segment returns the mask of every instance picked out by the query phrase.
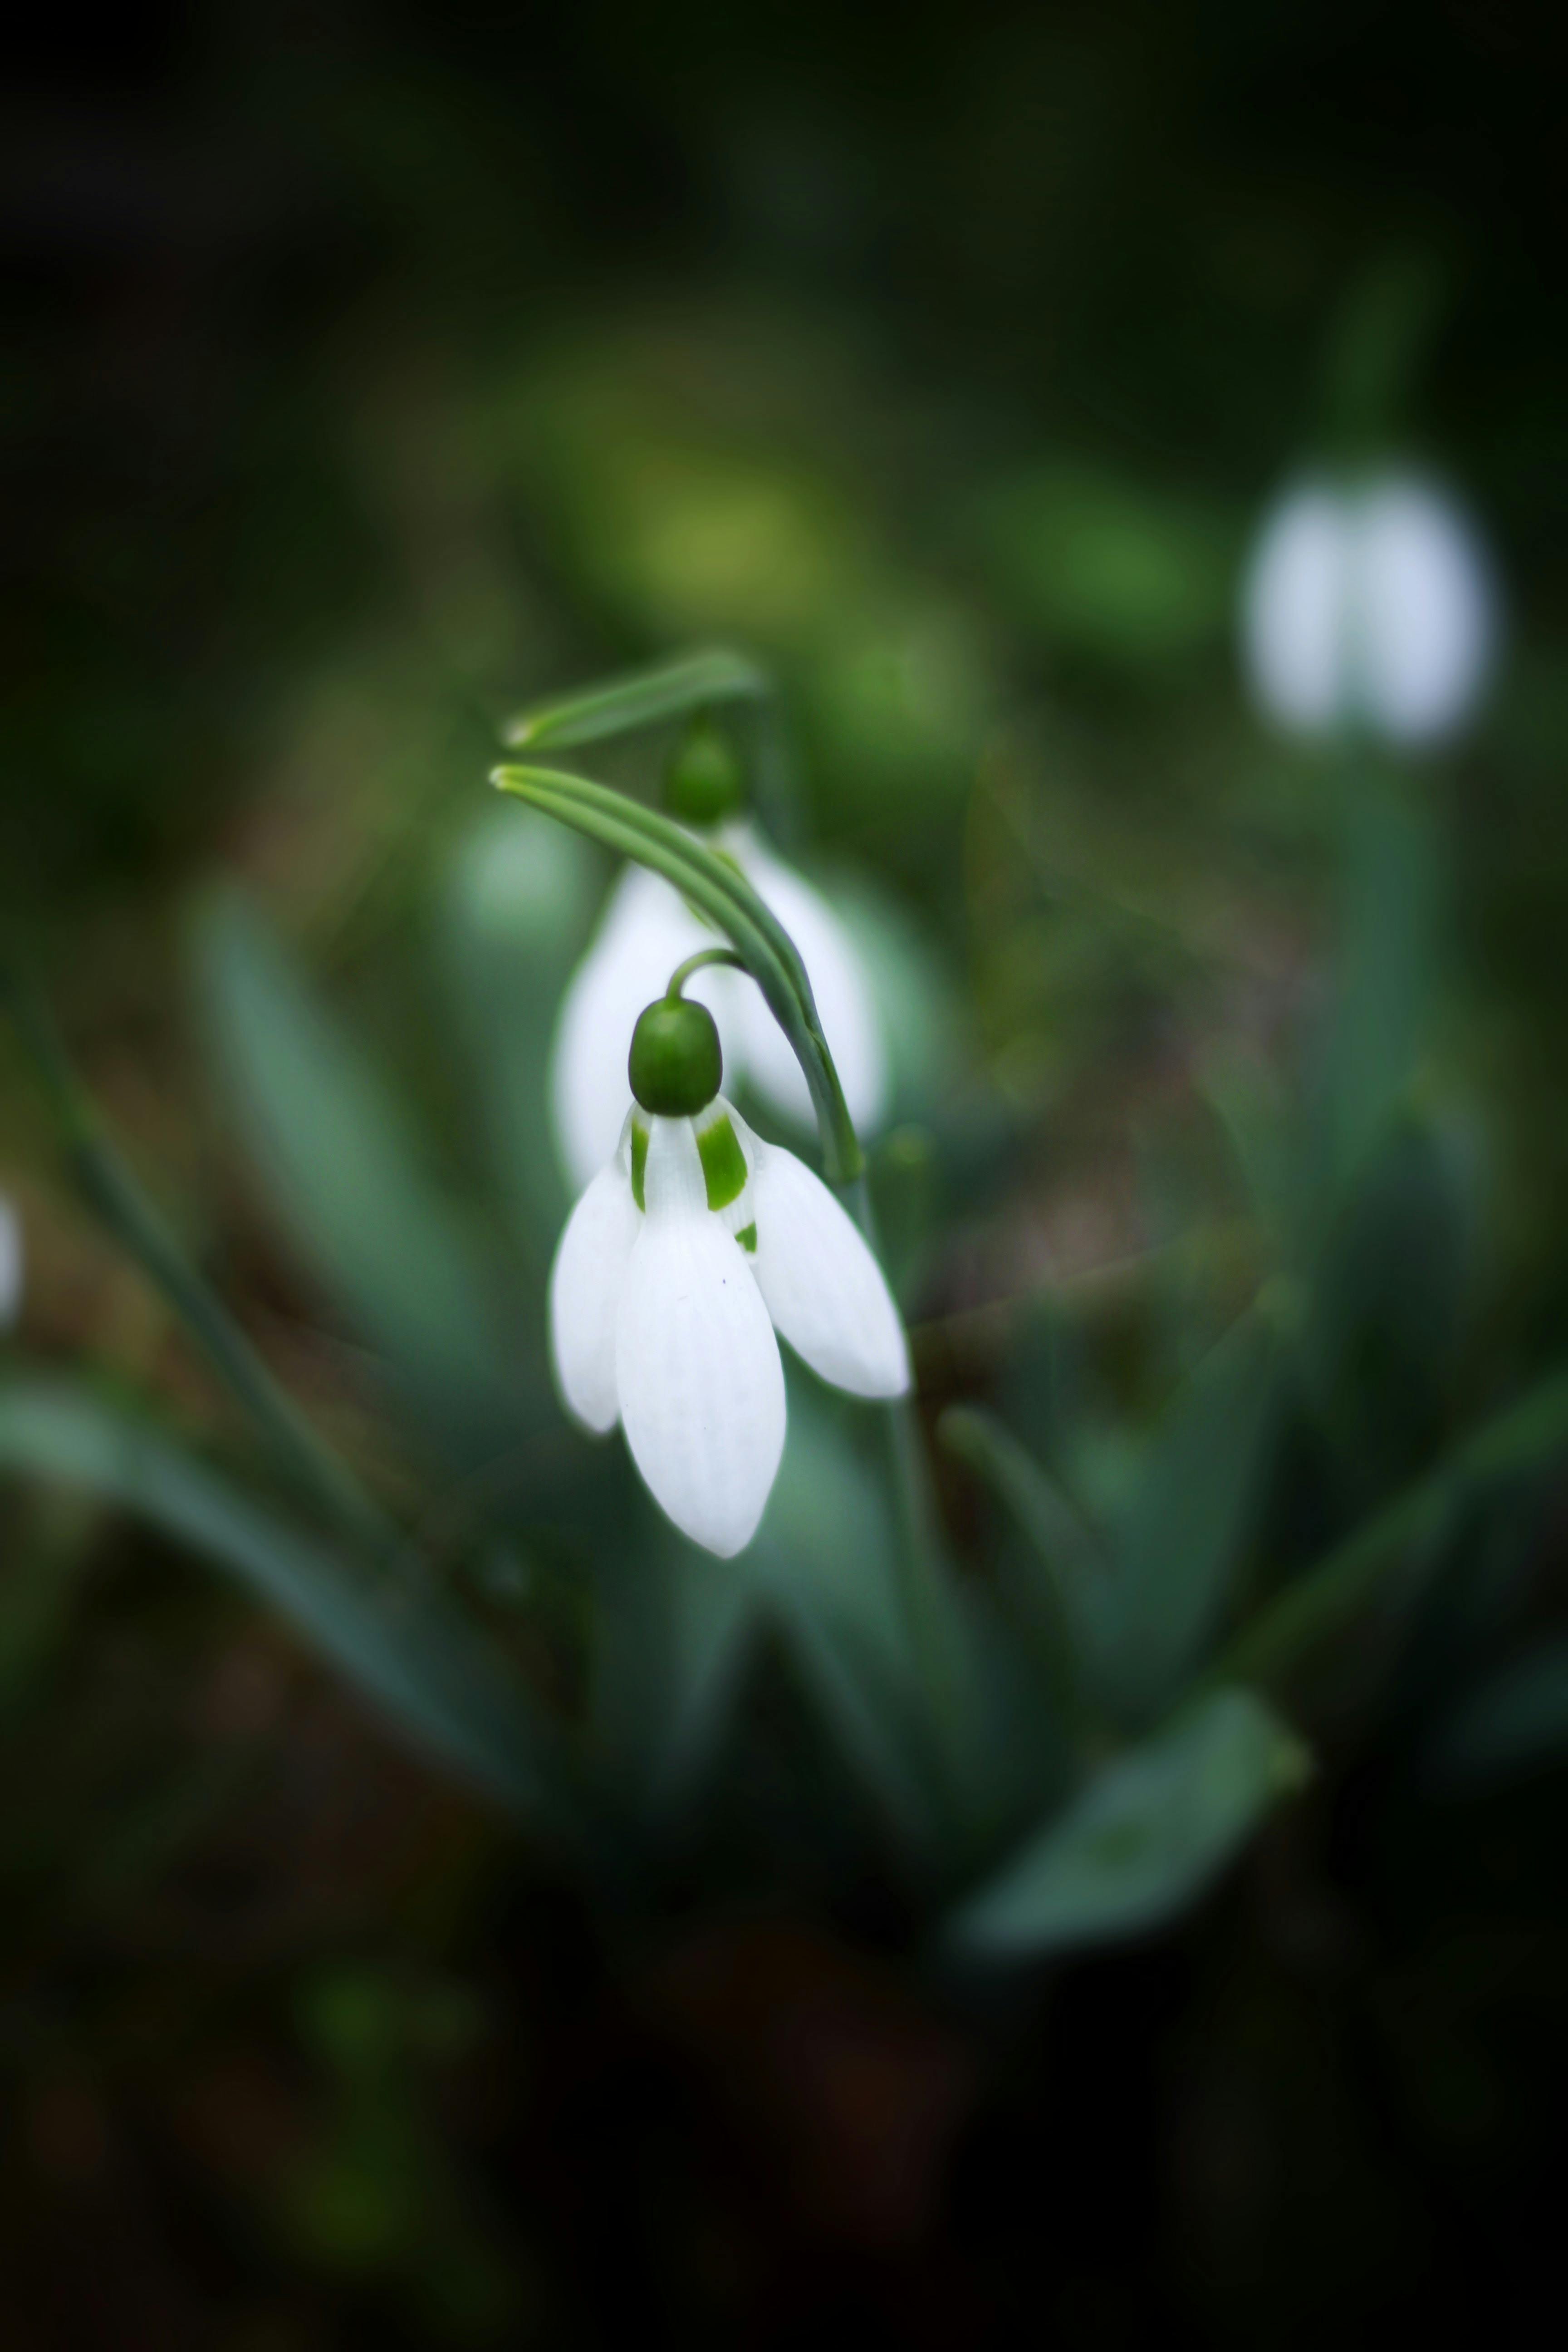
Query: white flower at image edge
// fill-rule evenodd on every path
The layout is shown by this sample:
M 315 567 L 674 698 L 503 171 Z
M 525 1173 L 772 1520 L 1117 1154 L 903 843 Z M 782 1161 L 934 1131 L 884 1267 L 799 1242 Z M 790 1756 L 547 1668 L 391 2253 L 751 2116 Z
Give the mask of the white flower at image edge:
M 592 942 L 565 992 L 552 1045 L 550 1082 L 552 1115 L 558 1150 L 574 1188 L 581 1189 L 613 1153 L 631 1098 L 624 1045 L 644 1006 L 662 991 L 670 970 L 700 949 L 720 943 L 720 934 L 700 921 L 672 886 L 639 866 L 628 866 L 615 886 Z M 875 1129 L 885 1108 L 889 1069 L 879 1019 L 860 956 L 847 929 L 819 893 L 773 854 L 748 824 L 723 826 L 712 845 L 730 856 L 795 940 L 808 974 L 826 1040 L 838 1071 L 850 1117 L 859 1129 Z M 803 1126 L 812 1123 L 810 1095 L 794 1051 L 754 985 L 730 971 L 713 968 L 689 982 L 688 994 L 707 1005 L 717 1024 L 731 1086 L 744 1076 L 771 1108 Z
M 578 1201 L 558 1247 L 549 1286 L 552 1348 L 558 1381 L 570 1410 L 588 1429 L 604 1434 L 620 1420 L 637 1467 L 663 1510 L 690 1539 L 725 1559 L 742 1550 L 757 1529 L 783 1454 L 787 1407 L 775 1329 L 822 1378 L 862 1398 L 892 1398 L 908 1391 L 910 1369 L 902 1325 L 879 1268 L 858 1231 L 823 1182 L 790 1151 L 761 1142 L 721 1097 L 694 1119 L 627 1115 L 617 1150 Z
M 4 1194 L 0 1194 L 0 1329 L 5 1328 L 16 1320 L 21 1306 L 24 1278 L 24 1252 L 20 1221 L 13 1206 Z
M 1498 600 L 1492 572 L 1481 541 L 1460 507 L 1442 488 L 1414 477 L 1393 473 L 1348 488 L 1325 479 L 1305 479 L 1283 496 L 1267 515 L 1248 566 L 1241 606 L 1244 649 L 1253 690 L 1268 715 L 1293 731 L 1324 731 L 1357 721 L 1394 741 L 1413 744 L 1450 734 L 1474 708 L 1491 668 L 1499 633 Z

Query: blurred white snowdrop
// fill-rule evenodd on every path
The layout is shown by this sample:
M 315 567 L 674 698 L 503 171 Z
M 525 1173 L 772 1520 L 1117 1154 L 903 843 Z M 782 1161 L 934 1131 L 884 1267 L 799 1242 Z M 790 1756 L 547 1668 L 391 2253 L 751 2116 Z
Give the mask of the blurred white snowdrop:
M 13 1205 L 4 1194 L 0 1194 L 0 1330 L 8 1328 L 16 1321 L 21 1307 L 24 1286 L 24 1252 L 21 1222 Z
M 1455 730 L 1472 711 L 1490 672 L 1499 635 L 1498 597 L 1490 561 L 1470 520 L 1447 491 L 1413 475 L 1393 473 L 1346 486 L 1323 478 L 1304 479 L 1282 495 L 1265 519 L 1247 568 L 1242 601 L 1243 647 L 1254 693 L 1268 715 L 1291 730 L 1320 733 L 1358 725 L 1402 745 L 1435 740 Z
M 574 1187 L 580 1190 L 614 1153 L 631 1097 L 624 1045 L 643 1008 L 658 993 L 673 966 L 720 937 L 661 877 L 629 866 L 614 887 L 597 929 L 563 996 L 552 1050 L 550 1082 L 552 1116 L 558 1152 Z M 790 934 L 808 972 L 823 1031 L 857 1128 L 875 1129 L 884 1113 L 889 1089 L 888 1055 L 868 974 L 848 929 L 820 894 L 773 852 L 753 823 L 738 815 L 742 782 L 734 754 L 717 730 L 699 721 L 680 745 L 666 778 L 669 812 L 734 864 Z M 811 1124 L 812 1108 L 807 1085 L 787 1041 L 755 988 L 732 971 L 710 969 L 693 980 L 690 992 L 711 1010 L 732 1085 L 744 1078 L 774 1110 L 804 1127 Z
M 550 1337 L 558 1382 L 571 1412 L 599 1434 L 621 1422 L 637 1468 L 665 1513 L 695 1542 L 724 1559 L 740 1551 L 755 1533 L 780 1464 L 785 1434 L 785 1392 L 776 1332 L 824 1379 L 860 1397 L 893 1397 L 908 1391 L 910 1369 L 902 1325 L 879 1268 L 860 1234 L 825 1184 L 790 1151 L 761 1142 L 717 1090 L 721 1066 L 717 1030 L 704 1007 L 673 997 L 648 1007 L 637 1026 L 630 1063 L 638 1099 L 624 1117 L 617 1146 L 574 1209 L 559 1244 L 550 1281 Z

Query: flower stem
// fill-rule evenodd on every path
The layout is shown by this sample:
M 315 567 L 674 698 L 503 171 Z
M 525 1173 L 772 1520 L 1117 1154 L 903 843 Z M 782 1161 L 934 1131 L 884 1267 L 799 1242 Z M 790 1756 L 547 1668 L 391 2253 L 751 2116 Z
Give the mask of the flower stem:
M 698 951 L 682 962 L 671 976 L 666 993 L 666 1001 L 672 1003 L 681 1001 L 681 992 L 686 982 L 700 969 L 714 966 L 728 966 L 743 971 L 748 969 L 743 960 L 733 949 L 714 947 Z

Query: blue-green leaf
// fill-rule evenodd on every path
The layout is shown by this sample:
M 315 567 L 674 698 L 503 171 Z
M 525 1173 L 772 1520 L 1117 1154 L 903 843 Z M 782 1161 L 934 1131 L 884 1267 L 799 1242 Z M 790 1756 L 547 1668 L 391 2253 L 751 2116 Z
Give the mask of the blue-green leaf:
M 208 906 L 198 940 L 203 1010 L 217 1072 L 231 1096 L 242 1133 L 310 1267 L 445 1430 L 508 1428 L 512 1382 L 493 1313 L 493 1286 L 457 1212 L 426 1174 L 398 1108 L 347 1036 L 318 1003 L 259 917 L 237 897 L 223 897 Z
M 1238 1320 L 1188 1379 L 1154 1437 L 1119 1545 L 1112 1655 L 1108 1663 L 1109 1696 L 1132 1719 L 1148 1718 L 1171 1698 L 1220 1625 L 1251 1535 L 1279 1402 L 1278 1339 L 1270 1319 L 1256 1307 Z
M 78 1486 L 135 1513 L 239 1581 L 289 1619 L 302 1636 L 384 1711 L 402 1733 L 465 1778 L 535 1819 L 560 1828 L 569 1809 L 553 1743 L 528 1690 L 488 1641 L 436 1593 L 364 1572 L 247 1497 L 154 1430 L 65 1384 L 15 1382 L 0 1386 L 0 1468 Z
M 1216 1690 L 1164 1732 L 1110 1762 L 993 1880 L 964 1902 L 950 1921 L 946 1938 L 960 1953 L 985 1958 L 1031 1958 L 1139 1934 L 1162 1925 L 1203 1895 L 1277 1800 L 1303 1784 L 1310 1768 L 1307 1751 L 1288 1727 L 1258 1698 L 1243 1689 Z
M 740 1566 L 768 1603 L 805 1679 L 855 1768 L 906 1836 L 917 1845 L 929 1834 L 932 1790 L 921 1738 L 921 1706 L 919 1665 L 899 1587 L 895 1533 L 883 1490 L 829 1411 L 805 1393 L 804 1381 L 792 1378 L 789 1433 L 784 1461 L 759 1535 Z
M 742 1570 L 714 1559 L 669 1530 L 602 1563 L 597 1581 L 593 1712 L 594 1740 L 632 1811 L 643 1814 L 662 1810 L 688 1794 L 718 1741 L 743 1675 L 761 1616 L 761 1593 Z
M 943 1413 L 938 1433 L 942 1444 L 965 1462 L 996 1494 L 1026 1539 L 1036 1573 L 1027 1580 L 1029 1606 L 1058 1705 L 1070 1712 L 1081 1685 L 1093 1680 L 1110 1591 L 1106 1564 L 1094 1536 L 1050 1475 L 993 1414 L 979 1409 L 954 1407 Z
M 1460 1503 L 1479 1485 L 1531 1473 L 1568 1452 L 1568 1373 L 1558 1370 L 1451 1450 L 1430 1472 L 1404 1489 L 1309 1571 L 1299 1576 L 1247 1622 L 1225 1648 L 1214 1671 L 1215 1678 L 1275 1686 L 1288 1681 L 1306 1659 L 1342 1634 L 1369 1608 L 1411 1587 L 1410 1563 L 1427 1549 Z

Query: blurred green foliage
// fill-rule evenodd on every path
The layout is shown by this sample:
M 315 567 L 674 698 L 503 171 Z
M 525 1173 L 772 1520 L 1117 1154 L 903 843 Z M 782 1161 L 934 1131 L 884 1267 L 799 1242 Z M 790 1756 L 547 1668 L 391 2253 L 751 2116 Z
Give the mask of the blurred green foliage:
M 100 1463 L 99 1498 L 7 1477 L 0 1528 L 0 2242 L 17 2343 L 268 2346 L 610 2340 L 648 2324 L 761 2342 L 844 2315 L 873 2339 L 1319 2337 L 1457 2320 L 1507 2336 L 1551 2274 L 1550 2152 L 1563 2078 L 1562 1541 L 1552 1425 L 1509 1418 L 1564 1341 L 1563 480 L 1555 83 L 1514 19 L 1116 6 L 906 18 L 896 45 L 824 9 L 735 20 L 323 11 L 307 30 L 233 10 L 37 27 L 7 120 L 8 404 L 16 422 L 0 886 L 129 1151 L 271 1367 L 435 1567 L 440 1606 L 408 1622 L 421 1677 L 451 1601 L 604 1763 L 594 1796 L 664 1858 L 652 1891 L 618 1851 L 599 1903 L 657 1918 L 639 1937 L 585 1929 L 554 1860 L 396 1757 L 250 1605 L 209 1589 L 144 1522 L 217 1553 L 276 1600 L 321 1591 L 320 1533 L 268 1494 L 240 1418 L 74 1211 L 19 1058 L 0 1047 L 0 1180 L 26 1214 L 31 1286 L 0 1446 Z M 799 740 L 751 746 L 770 829 L 821 859 L 885 954 L 902 1021 L 900 1109 L 872 1180 L 946 1445 L 930 1449 L 976 1666 L 962 1789 L 991 1788 L 994 1916 L 1138 1901 L 1139 1872 L 1205 1831 L 1134 1743 L 1029 1847 L 1063 1749 L 1034 1693 L 1112 1559 L 1140 1600 L 1088 1698 L 1140 1733 L 1194 1664 L 1331 1567 L 1321 1644 L 1282 1696 L 1321 1764 L 1250 1864 L 1177 1933 L 1055 1970 L 1026 2014 L 933 1964 L 910 2021 L 908 1959 L 922 1903 L 886 1857 L 927 1813 L 879 1464 L 806 1386 L 750 1590 L 665 1539 L 619 1457 L 578 1447 L 550 1400 L 534 1302 L 563 1202 L 536 1122 L 547 1009 L 586 931 L 605 871 L 577 842 L 475 805 L 500 718 L 521 703 L 717 632 L 776 669 Z M 1409 780 L 1325 764 L 1269 741 L 1241 703 L 1229 631 L 1235 568 L 1260 499 L 1303 455 L 1354 447 L 1436 453 L 1474 493 L 1510 583 L 1510 663 L 1475 739 Z M 1218 1811 L 1297 1778 L 1295 1738 L 1213 1698 L 1173 1739 Z M 641 790 L 645 753 L 607 746 L 598 773 Z M 994 1643 L 973 1634 L 972 1581 L 1008 1612 Z M 203 886 L 195 990 L 184 920 Z

